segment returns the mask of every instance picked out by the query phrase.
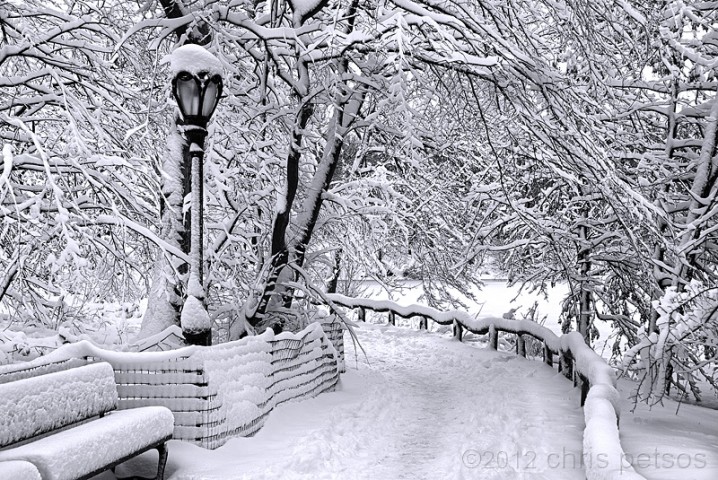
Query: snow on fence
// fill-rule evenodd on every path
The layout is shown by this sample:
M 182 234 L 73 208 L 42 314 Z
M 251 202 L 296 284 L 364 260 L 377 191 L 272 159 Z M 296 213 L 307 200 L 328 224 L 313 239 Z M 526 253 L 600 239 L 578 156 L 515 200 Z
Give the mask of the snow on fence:
M 526 357 L 525 336 L 533 337 L 542 344 L 543 360 L 549 367 L 554 365 L 554 354 L 559 356 L 558 369 L 577 386 L 581 385 L 581 404 L 584 411 L 585 427 L 583 439 L 584 455 L 588 458 L 606 458 L 607 462 L 586 462 L 586 480 L 647 480 L 631 467 L 620 462 L 626 457 L 620 443 L 619 428 L 620 413 L 619 394 L 616 388 L 616 375 L 613 369 L 585 343 L 579 332 L 572 332 L 559 337 L 547 328 L 529 320 L 520 320 L 491 317 L 476 318 L 465 312 L 455 310 L 446 312 L 423 306 L 402 306 L 390 301 L 380 301 L 347 297 L 339 294 L 328 294 L 326 298 L 337 306 L 358 310 L 359 320 L 366 321 L 366 311 L 387 312 L 389 324 L 395 325 L 395 316 L 406 318 L 419 317 L 419 328 L 426 329 L 428 320 L 444 325 L 452 325 L 455 338 L 461 341 L 464 329 L 476 334 L 488 334 L 490 348 L 498 349 L 498 332 L 516 334 L 516 353 Z
M 234 436 L 249 436 L 259 430 L 274 407 L 292 399 L 314 396 L 334 389 L 343 368 L 343 329 L 339 322 L 314 323 L 296 334 L 284 333 L 277 335 L 270 331 L 233 342 L 208 347 L 192 346 L 170 351 L 133 353 L 103 350 L 86 341 L 64 346 L 53 353 L 30 362 L 0 367 L 0 383 L 73 367 L 86 361 L 99 360 L 110 362 L 114 370 L 121 409 L 153 405 L 167 406 L 173 412 L 175 419 L 174 438 L 191 442 L 206 448 L 215 449 Z

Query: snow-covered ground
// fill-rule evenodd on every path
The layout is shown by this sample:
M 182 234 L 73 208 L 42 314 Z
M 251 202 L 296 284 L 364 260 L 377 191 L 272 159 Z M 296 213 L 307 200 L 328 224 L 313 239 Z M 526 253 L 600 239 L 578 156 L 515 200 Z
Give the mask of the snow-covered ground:
M 714 480 L 718 478 L 718 411 L 693 405 L 679 403 L 671 399 L 664 399 L 663 405 L 656 405 L 651 408 L 644 403 L 636 404 L 629 398 L 635 389 L 635 385 L 625 380 L 619 380 L 619 389 L 623 397 L 620 429 L 623 447 L 635 469 L 650 480 Z
M 484 349 L 481 342 L 459 343 L 444 335 L 381 325 L 361 325 L 357 332 L 367 357 L 347 341 L 347 369 L 337 391 L 304 401 L 286 404 L 273 411 L 265 427 L 253 438 L 235 438 L 214 452 L 172 440 L 166 477 L 170 480 L 305 479 L 485 479 L 489 480 L 528 479 L 585 479 L 582 462 L 601 460 L 582 458 L 583 417 L 577 392 L 569 382 L 542 363 Z M 621 422 L 622 437 L 628 460 L 650 480 L 713 480 L 718 477 L 718 412 L 684 404 L 675 416 L 675 404 L 649 411 L 641 405 L 635 414 L 630 412 L 632 404 L 626 399 Z M 151 453 L 117 468 L 120 476 L 132 473 L 151 475 L 157 462 Z M 96 479 L 111 480 L 115 477 L 109 471 Z M 623 384 L 626 397 L 631 386 Z
M 549 479 L 585 479 L 581 463 L 601 460 L 582 458 L 583 413 L 579 406 L 579 394 L 568 381 L 540 362 L 485 350 L 485 339 L 468 333 L 463 344 L 450 339 L 449 328 L 430 325 L 432 332 L 416 331 L 418 321 L 397 318 L 398 327 L 361 323 L 357 333 L 366 354 L 356 352 L 347 335 L 347 369 L 336 392 L 278 407 L 256 437 L 234 439 L 213 452 L 178 441 L 171 441 L 167 480 L 291 479 Z M 715 480 L 718 476 L 718 411 L 665 400 L 664 406 L 634 406 L 629 397 L 635 385 L 621 379 L 622 407 L 621 436 L 626 455 L 622 462 L 629 462 L 649 480 Z M 565 286 L 551 288 L 546 299 L 523 292 L 513 301 L 518 289 L 508 289 L 503 282 L 487 282 L 476 303 L 468 304 L 471 314 L 499 316 L 515 307 L 518 319 L 538 300 L 538 317 L 548 316 L 544 325 L 559 333 L 558 317 Z M 361 297 L 394 300 L 403 305 L 418 304 L 419 290 L 412 284 L 391 295 L 370 284 Z M 156 467 L 156 453 L 149 452 L 117 468 L 118 475 L 140 474 L 151 477 Z M 115 480 L 115 475 L 106 471 L 95 480 Z M 386 323 L 385 313 L 367 319 Z M 610 333 L 601 329 L 604 340 Z
M 577 392 L 568 381 L 541 363 L 460 343 L 435 333 L 420 332 L 404 328 L 367 325 L 358 330 L 359 338 L 368 355 L 356 354 L 350 342 L 347 351 L 347 371 L 338 390 L 313 399 L 281 406 L 272 413 L 266 425 L 255 437 L 234 439 L 215 451 L 207 451 L 191 445 L 172 441 L 167 476 L 171 480 L 270 479 L 460 479 L 582 479 L 581 454 L 583 419 Z M 149 470 L 153 462 L 145 460 Z

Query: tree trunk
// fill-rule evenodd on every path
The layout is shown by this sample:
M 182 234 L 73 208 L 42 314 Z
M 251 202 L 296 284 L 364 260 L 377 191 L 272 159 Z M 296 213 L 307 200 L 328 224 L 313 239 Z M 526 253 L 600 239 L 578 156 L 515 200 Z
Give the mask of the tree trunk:
M 160 255 L 152 272 L 152 284 L 148 298 L 148 306 L 143 318 L 139 336 L 143 338 L 160 332 L 170 326 L 180 324 L 180 314 L 184 292 L 184 287 L 180 277 L 188 272 L 188 264 L 183 260 L 165 255 Z M 187 148 L 179 132 L 173 130 L 168 139 L 168 145 L 162 170 L 166 174 L 162 175 L 162 196 L 165 200 L 161 215 L 161 237 L 171 244 L 180 248 L 183 253 L 189 253 L 189 243 L 183 244 L 184 239 L 189 237 L 189 232 L 184 231 L 182 210 L 184 197 L 184 189 L 182 173 L 183 165 L 183 149 Z
M 286 171 L 286 185 L 284 194 L 275 214 L 272 230 L 271 251 L 271 259 L 261 295 L 254 309 L 244 313 L 248 323 L 255 328 L 259 327 L 269 309 L 270 301 L 279 294 L 283 306 L 292 300 L 282 292 L 277 292 L 278 285 L 286 282 L 286 278 L 280 278 L 290 260 L 290 253 L 286 238 L 286 233 L 290 222 L 292 207 L 297 193 L 299 178 L 299 167 L 301 156 L 300 146 L 303 139 L 304 132 L 312 113 L 311 105 L 303 100 L 300 105 L 287 158 Z M 284 277 L 290 272 L 284 272 Z
M 664 290 L 670 283 L 664 281 L 664 277 L 669 274 L 662 266 L 665 262 L 666 246 L 662 242 L 663 236 L 668 228 L 668 224 L 666 220 L 658 217 L 658 229 L 661 237 L 654 250 L 653 257 L 653 273 L 657 284 L 658 290 L 651 300 L 658 300 L 662 294 Z M 676 112 L 678 97 L 678 82 L 676 78 L 672 84 L 671 95 L 671 107 L 668 111 L 668 116 L 665 154 L 667 161 L 671 161 L 673 157 L 675 149 L 675 139 L 677 128 Z M 648 333 L 657 332 L 657 322 L 659 315 L 655 309 L 652 309 L 648 329 Z M 664 186 L 664 193 L 668 193 L 669 185 Z
M 341 269 L 341 258 L 342 250 L 338 248 L 334 253 L 334 266 L 332 270 L 332 275 L 329 279 L 327 283 L 327 293 L 336 293 Z
M 578 257 L 580 276 L 579 308 L 578 323 L 577 327 L 579 332 L 583 337 L 587 345 L 590 345 L 590 329 L 592 321 L 593 295 L 590 285 L 590 278 L 589 280 L 591 266 L 590 253 L 590 249 L 588 239 L 588 227 L 582 224 L 579 228 L 579 234 L 581 242 Z

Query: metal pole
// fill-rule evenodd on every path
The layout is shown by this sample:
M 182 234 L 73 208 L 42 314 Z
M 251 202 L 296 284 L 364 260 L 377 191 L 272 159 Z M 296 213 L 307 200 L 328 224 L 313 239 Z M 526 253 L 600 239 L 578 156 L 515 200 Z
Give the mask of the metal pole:
M 204 152 L 202 146 L 206 132 L 203 128 L 188 132 L 189 147 L 188 152 L 191 161 L 191 179 L 190 212 L 189 216 L 190 222 L 190 259 L 187 294 L 188 298 L 193 297 L 200 302 L 206 316 L 206 291 L 203 272 L 203 194 L 204 186 L 203 163 Z M 211 328 L 208 324 L 206 330 L 194 331 L 183 331 L 185 338 L 189 344 L 211 346 Z
M 191 255 L 190 276 L 194 272 L 202 289 L 202 296 L 200 299 L 204 304 L 205 296 L 205 288 L 203 278 L 203 189 L 204 182 L 203 175 L 203 148 L 195 142 L 192 142 L 189 149 L 192 160 L 192 172 L 191 221 Z
M 184 208 L 184 202 L 187 195 L 191 195 L 192 187 L 192 158 L 187 147 L 183 147 L 180 170 L 181 174 L 182 191 L 181 212 Z M 183 252 L 189 256 L 191 252 L 191 215 L 182 214 L 182 226 L 180 234 L 180 245 Z M 184 276 L 188 274 L 191 265 L 183 262 L 178 268 L 179 273 Z

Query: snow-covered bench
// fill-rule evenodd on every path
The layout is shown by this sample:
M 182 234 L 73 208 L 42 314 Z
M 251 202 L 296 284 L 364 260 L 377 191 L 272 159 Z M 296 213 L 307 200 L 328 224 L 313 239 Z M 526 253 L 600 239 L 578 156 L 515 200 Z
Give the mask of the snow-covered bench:
M 150 449 L 157 449 L 159 453 L 157 479 L 162 479 L 167 458 L 166 442 L 171 438 L 175 421 L 170 410 L 164 407 L 154 406 L 117 410 L 118 396 L 112 367 L 107 363 L 102 362 L 0 384 L 0 473 L 5 468 L 21 469 L 32 476 L 32 469 L 25 462 L 33 464 L 44 480 L 70 480 L 87 479 Z

